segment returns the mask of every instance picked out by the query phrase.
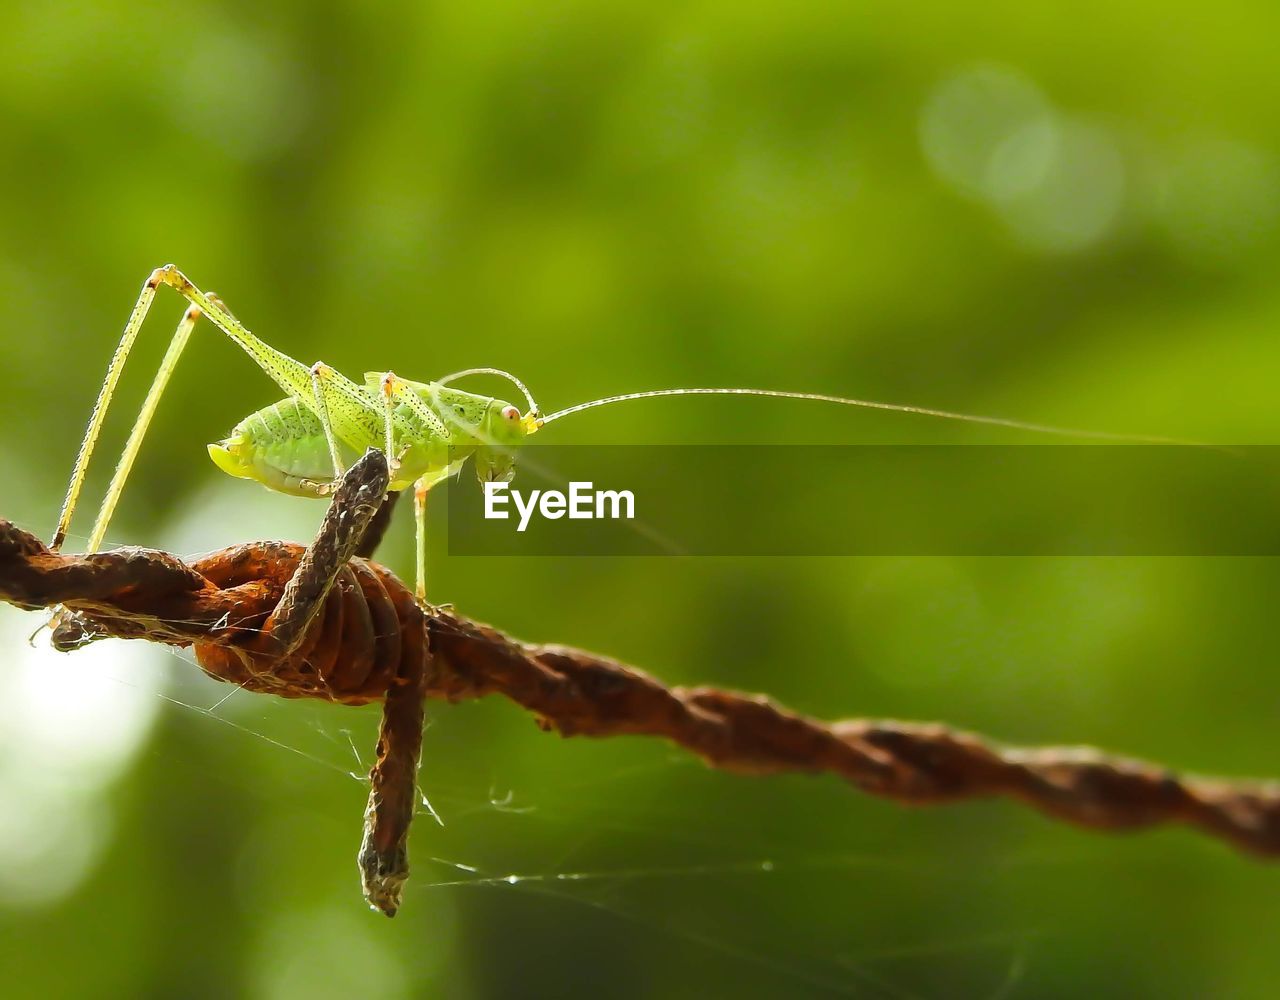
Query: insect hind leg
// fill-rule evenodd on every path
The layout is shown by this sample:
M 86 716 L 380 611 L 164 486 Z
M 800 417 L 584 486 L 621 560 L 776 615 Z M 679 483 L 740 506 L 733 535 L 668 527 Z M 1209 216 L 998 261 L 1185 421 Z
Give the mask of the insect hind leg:
M 161 397 L 201 314 L 200 308 L 192 303 L 185 312 L 171 340 L 129 435 L 99 509 L 86 546 L 86 553 L 96 552 L 100 546 Z M 84 481 L 90 459 L 124 363 L 154 294 L 154 287 L 149 280 L 132 313 L 123 338 L 111 361 L 78 453 L 50 549 L 55 552 L 64 542 Z M 61 614 L 56 612 L 46 625 L 53 626 Z
M 185 312 L 172 338 L 135 421 L 98 512 L 85 551 L 95 553 L 100 546 L 162 395 L 185 348 L 192 332 L 201 315 L 201 309 L 193 303 Z
M 260 368 L 291 396 L 314 411 L 314 386 L 310 369 L 260 340 L 244 327 L 216 296 L 202 292 L 173 265 L 168 264 L 154 270 L 144 284 L 110 362 L 79 449 L 50 548 L 56 551 L 63 543 L 85 481 L 87 469 L 125 363 L 160 286 L 165 284 L 180 293 L 196 309 L 188 317 L 203 315 L 256 362 Z M 365 443 L 380 426 L 375 408 L 361 388 L 335 372 L 325 386 L 325 407 L 339 436 L 349 443 Z M 152 409 L 171 372 L 171 366 L 155 393 Z M 149 419 L 149 414 L 138 432 L 138 443 Z M 115 494 L 124 486 L 122 477 Z
M 50 547 L 55 552 L 64 543 L 69 525 L 83 487 L 90 461 L 125 364 L 160 286 L 167 285 L 178 291 L 196 310 L 188 313 L 170 345 L 172 354 L 175 342 L 182 341 L 175 354 L 180 354 L 190 329 L 185 320 L 203 314 L 251 356 L 263 370 L 294 396 L 305 390 L 309 376 L 305 367 L 257 339 L 235 319 L 217 297 L 203 293 L 170 263 L 154 270 L 145 282 L 110 361 L 78 452 Z M 148 397 L 152 410 L 172 371 L 162 363 L 162 377 L 158 390 L 153 382 L 154 398 Z M 145 433 L 148 415 L 139 433 Z
M 162 269 L 156 269 L 146 281 L 126 324 L 125 330 L 110 361 L 78 452 L 53 537 L 49 546 L 52 551 L 57 551 L 63 543 L 87 473 L 87 468 L 126 360 L 155 296 L 156 290 L 161 282 L 159 275 Z

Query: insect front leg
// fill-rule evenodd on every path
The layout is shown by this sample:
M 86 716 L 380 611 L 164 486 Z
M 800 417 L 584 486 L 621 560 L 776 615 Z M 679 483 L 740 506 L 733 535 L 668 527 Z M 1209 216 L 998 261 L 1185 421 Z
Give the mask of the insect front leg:
M 427 495 L 431 484 L 425 476 L 415 482 L 414 489 L 415 533 L 415 596 L 419 606 L 426 606 L 426 505 Z

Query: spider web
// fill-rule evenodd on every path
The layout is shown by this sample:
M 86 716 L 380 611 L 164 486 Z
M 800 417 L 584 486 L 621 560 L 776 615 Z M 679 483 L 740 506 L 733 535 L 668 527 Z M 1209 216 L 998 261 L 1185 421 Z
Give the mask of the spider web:
M 738 995 L 850 995 L 891 998 L 955 995 L 953 973 L 963 969 L 966 996 L 1016 995 L 1045 928 L 972 926 L 943 933 L 925 928 L 907 934 L 875 920 L 885 892 L 915 896 L 914 906 L 954 897 L 958 858 L 905 849 L 875 833 L 860 837 L 855 823 L 860 811 L 892 808 L 852 797 L 842 786 L 802 778 L 768 782 L 715 773 L 681 752 L 652 741 L 559 741 L 537 734 L 520 711 L 497 701 L 430 708 L 419 781 L 422 795 L 410 843 L 413 872 L 393 930 L 364 917 L 353 859 L 378 721 L 378 712 L 258 696 L 205 678 L 188 652 L 109 640 L 68 657 L 20 646 L 33 620 L 6 608 L 0 621 L 4 649 L 22 648 L 3 679 L 9 751 L 23 744 L 62 776 L 43 788 L 17 778 L 31 763 L 10 752 L 0 773 L 0 816 L 0 892 L 10 906 L 42 906 L 74 893 L 102 861 L 114 834 L 111 791 L 147 755 L 151 730 L 165 724 L 208 753 L 163 762 L 202 783 L 211 806 L 244 798 L 268 801 L 277 817 L 301 811 L 323 862 L 325 899 L 323 907 L 281 907 L 266 923 L 261 963 L 267 993 L 334 990 L 343 968 L 288 960 L 289 949 L 268 947 L 298 931 L 337 950 L 364 969 L 354 986 L 396 996 L 426 976 L 456 976 L 450 949 L 466 949 L 468 932 L 496 921 L 515 935 L 546 923 L 566 928 L 571 945 L 531 966 L 591 980 L 580 967 L 633 955 L 639 976 L 648 960 L 697 970 L 690 983 L 714 983 Z M 195 502 L 161 543 L 180 552 L 202 548 L 190 526 L 207 527 L 217 492 Z M 718 818 L 717 803 L 733 816 L 749 798 L 763 813 L 752 829 L 730 828 Z M 803 809 L 842 818 L 818 836 L 804 837 Z M 258 864 L 248 878 L 286 892 L 285 875 Z M 291 836 L 269 826 L 244 835 L 281 847 Z M 310 529 L 293 523 L 277 533 L 304 538 Z M 23 878 L 54 867 L 59 880 Z M 222 758 L 252 764 L 243 770 L 215 762 Z M 823 906 L 795 906 L 809 897 Z
M 897 998 L 949 995 L 913 984 L 920 967 L 979 966 L 985 981 L 970 995 L 1000 997 L 1014 994 L 1044 928 L 1000 928 L 954 936 L 915 936 L 879 947 L 844 939 L 815 912 L 808 927 L 802 914 L 779 940 L 771 910 L 799 887 L 828 893 L 833 882 L 857 898 L 869 873 L 928 896 L 928 887 L 945 882 L 956 860 L 900 851 L 879 840 L 862 852 L 797 849 L 771 850 L 763 837 L 733 836 L 688 808 L 689 786 L 713 796 L 716 782 L 743 780 L 709 771 L 683 754 L 655 745 L 616 756 L 648 758 L 584 768 L 598 772 L 585 779 L 544 781 L 507 771 L 497 753 L 458 769 L 449 764 L 462 739 L 458 735 L 482 715 L 508 728 L 518 710 L 499 705 L 457 705 L 436 711 L 424 737 L 419 803 L 410 845 L 413 870 L 399 920 L 414 910 L 427 910 L 434 925 L 443 909 L 471 908 L 463 896 L 483 894 L 482 909 L 582 923 L 602 920 L 640 952 L 661 956 L 673 949 L 704 965 L 719 966 L 718 982 L 765 984 L 764 994 Z M 342 861 L 353 853 L 378 719 L 373 710 L 348 723 L 328 706 L 303 705 L 239 692 L 229 699 L 215 682 L 206 682 L 185 653 L 170 652 L 197 681 L 179 685 L 182 694 L 156 694 L 182 718 L 195 716 L 221 739 L 253 742 L 290 781 L 312 786 L 359 786 L 345 811 L 331 816 Z M 354 912 L 362 906 L 353 865 L 343 864 L 337 874 L 343 888 L 331 905 Z M 680 804 L 664 806 L 660 789 L 674 781 L 687 787 Z M 566 759 L 600 752 L 596 744 L 583 741 L 564 744 Z M 848 805 L 847 794 L 830 788 L 833 812 Z M 254 775 L 231 779 L 264 795 Z M 308 734 L 299 737 L 294 716 L 301 711 Z M 868 896 L 855 906 L 874 912 L 877 900 Z M 547 739 L 516 723 L 525 740 Z M 758 792 L 765 808 L 772 808 L 768 788 Z M 412 962 L 402 952 L 391 965 Z

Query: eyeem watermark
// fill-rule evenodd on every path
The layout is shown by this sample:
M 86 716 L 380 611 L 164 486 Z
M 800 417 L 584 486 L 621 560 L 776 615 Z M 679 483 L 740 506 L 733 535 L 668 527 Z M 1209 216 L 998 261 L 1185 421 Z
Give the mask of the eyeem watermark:
M 507 482 L 484 482 L 484 516 L 485 520 L 508 519 L 511 515 L 507 502 L 513 503 L 519 518 L 516 532 L 525 532 L 535 511 L 544 519 L 557 520 L 566 516 L 570 519 L 634 519 L 635 498 L 630 490 L 594 490 L 591 482 L 572 481 L 567 495 L 559 490 L 533 490 L 528 493 L 512 489 Z
M 1109 446 L 1029 447 L 1022 445 L 663 445 L 531 445 L 530 465 L 555 470 L 555 481 L 522 479 L 486 490 L 465 482 L 450 488 L 447 507 L 449 552 L 464 556 L 530 557 L 607 556 L 1265 556 L 1280 559 L 1280 521 L 1275 514 L 1280 490 L 1280 446 L 1243 446 L 1222 450 L 1181 446 Z M 631 492 L 598 494 L 594 483 Z M 564 492 L 534 493 L 535 486 Z

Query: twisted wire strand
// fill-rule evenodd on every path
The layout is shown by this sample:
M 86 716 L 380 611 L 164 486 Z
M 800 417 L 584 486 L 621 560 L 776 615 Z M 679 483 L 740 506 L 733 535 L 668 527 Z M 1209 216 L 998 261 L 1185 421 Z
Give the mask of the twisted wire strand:
M 1260 856 L 1280 857 L 1280 783 L 1207 779 L 1179 775 L 1166 768 L 1081 747 L 1013 748 L 945 725 L 887 720 L 820 721 L 793 713 L 765 697 L 706 687 L 667 687 L 650 675 L 607 657 L 564 646 L 529 644 L 450 611 L 420 612 L 406 586 L 382 566 L 355 557 L 346 566 L 376 627 L 360 624 L 359 641 L 323 629 L 334 627 L 328 605 L 303 632 L 299 651 L 336 641 L 340 660 L 355 651 L 369 660 L 369 670 L 336 697 L 321 686 L 302 687 L 284 659 L 273 660 L 259 643 L 306 549 L 291 543 L 238 545 L 187 563 L 170 553 L 136 548 L 83 556 L 49 552 L 39 539 L 0 519 L 0 599 L 27 609 L 63 605 L 73 612 L 67 646 L 104 636 L 142 638 L 178 645 L 195 645 L 206 667 L 228 651 L 252 650 L 258 672 L 278 670 L 260 689 L 295 696 L 357 701 L 379 700 L 393 690 L 400 753 L 387 769 L 404 772 L 410 730 L 420 727 L 422 698 L 454 701 L 499 693 L 534 714 L 542 728 L 568 736 L 644 735 L 666 738 L 720 769 L 748 774 L 834 773 L 864 792 L 914 806 L 1001 795 L 1029 805 L 1050 817 L 1095 829 L 1131 829 L 1178 822 Z M 417 693 L 410 698 L 402 689 L 406 655 L 423 670 Z M 389 672 L 378 665 L 394 646 L 399 660 Z

